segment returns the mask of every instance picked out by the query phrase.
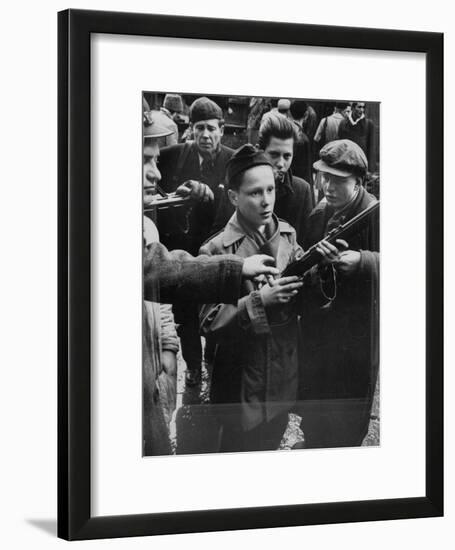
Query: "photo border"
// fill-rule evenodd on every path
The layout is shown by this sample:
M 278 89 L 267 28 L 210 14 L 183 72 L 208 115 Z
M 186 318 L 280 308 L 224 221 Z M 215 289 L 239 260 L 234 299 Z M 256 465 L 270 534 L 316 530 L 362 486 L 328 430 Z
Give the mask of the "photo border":
M 232 20 L 100 11 L 67 10 L 58 14 L 58 207 L 58 295 L 58 359 L 59 363 L 58 398 L 58 536 L 70 540 L 240 529 L 263 528 L 439 516 L 443 514 L 443 207 L 443 35 L 439 33 Z M 91 94 L 90 37 L 92 33 L 99 33 L 283 44 L 426 53 L 426 403 L 426 491 L 423 497 L 279 506 L 92 517 L 91 512 L 91 217 Z

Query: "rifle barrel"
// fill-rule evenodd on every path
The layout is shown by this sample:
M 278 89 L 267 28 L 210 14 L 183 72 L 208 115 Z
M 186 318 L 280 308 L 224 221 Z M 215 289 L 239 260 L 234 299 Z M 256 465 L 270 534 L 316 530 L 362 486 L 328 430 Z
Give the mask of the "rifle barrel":
M 347 239 L 361 230 L 366 226 L 369 221 L 371 216 L 377 211 L 379 211 L 380 201 L 378 200 L 370 205 L 364 210 L 346 222 L 333 229 L 323 240 L 332 244 L 338 239 Z M 315 250 L 320 241 L 309 248 L 300 259 L 288 265 L 281 276 L 290 276 L 295 275 L 302 276 L 321 260 L 321 255 Z

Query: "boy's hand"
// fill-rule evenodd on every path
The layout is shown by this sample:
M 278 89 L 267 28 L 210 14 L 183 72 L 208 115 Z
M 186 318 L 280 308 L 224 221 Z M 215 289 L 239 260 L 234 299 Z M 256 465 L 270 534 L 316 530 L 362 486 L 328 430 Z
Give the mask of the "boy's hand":
M 260 290 L 261 297 L 265 307 L 287 303 L 296 295 L 303 284 L 299 277 L 295 276 L 291 276 L 289 277 L 283 277 L 269 282 L 269 284 L 263 286 Z

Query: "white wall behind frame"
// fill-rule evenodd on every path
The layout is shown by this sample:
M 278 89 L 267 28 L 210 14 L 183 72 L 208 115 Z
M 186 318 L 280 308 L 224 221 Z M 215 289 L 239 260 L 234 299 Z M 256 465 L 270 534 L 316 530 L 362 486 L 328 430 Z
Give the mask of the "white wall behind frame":
M 96 0 L 92 2 L 52 0 L 44 4 L 27 1 L 3 5 L 1 43 L 2 84 L 0 91 L 2 106 L 2 130 L 0 134 L 2 183 L 2 214 L 0 218 L 2 241 L 2 344 L 0 348 L 3 379 L 0 407 L 2 422 L 1 493 L 2 545 L 13 550 L 25 548 L 44 550 L 67 547 L 66 543 L 55 538 L 56 498 L 56 154 L 56 12 L 68 7 L 203 16 L 278 20 L 317 24 L 347 25 L 445 32 L 445 97 L 455 97 L 455 30 L 450 2 L 435 0 L 430 3 L 389 0 L 368 4 L 363 0 L 312 2 L 286 0 L 273 4 L 257 0 L 208 3 L 204 0 L 174 0 L 173 4 L 134 0 L 127 3 L 116 0 Z M 453 467 L 446 469 L 446 518 L 214 533 L 129 539 L 103 540 L 78 543 L 81 547 L 118 549 L 125 548 L 194 549 L 269 548 L 302 545 L 320 548 L 383 550 L 403 542 L 414 549 L 452 549 L 455 533 L 454 524 Z M 448 231 L 446 254 L 446 308 L 447 334 L 451 336 L 455 329 L 453 314 L 455 303 L 452 281 L 454 272 L 452 245 L 455 234 L 454 218 L 450 207 L 455 201 L 455 187 L 449 183 L 446 187 L 446 227 Z M 447 400 L 446 465 L 455 461 L 454 437 L 450 420 L 455 416 L 455 405 L 451 395 L 455 382 L 454 369 L 446 369 Z M 450 169 L 455 140 L 451 129 L 455 124 L 454 109 L 447 109 L 446 168 Z M 34 145 L 24 150 L 24 118 L 33 119 Z M 447 339 L 447 365 L 454 365 L 455 354 Z M 22 171 L 25 162 L 34 170 Z

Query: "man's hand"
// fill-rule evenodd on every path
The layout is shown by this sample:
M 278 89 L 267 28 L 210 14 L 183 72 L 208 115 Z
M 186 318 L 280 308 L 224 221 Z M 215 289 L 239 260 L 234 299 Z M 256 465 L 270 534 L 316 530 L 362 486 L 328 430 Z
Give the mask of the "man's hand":
M 349 275 L 353 273 L 357 270 L 360 263 L 361 256 L 359 251 L 347 250 L 348 251 L 341 252 L 339 256 L 339 260 L 336 266 L 338 271 L 339 271 L 345 275 Z
M 287 303 L 297 294 L 299 289 L 303 286 L 303 282 L 296 276 L 292 276 L 288 277 L 283 277 L 275 280 L 271 280 L 269 284 L 264 285 L 260 290 L 262 300 L 265 307 L 267 307 Z
M 211 202 L 215 199 L 212 191 L 209 186 L 201 182 L 194 180 L 187 180 L 178 187 L 175 192 L 178 195 L 185 197 L 189 197 L 194 200 L 198 202 Z
M 320 265 L 324 266 L 332 263 L 337 270 L 345 275 L 349 275 L 355 272 L 360 262 L 360 252 L 347 249 L 349 245 L 346 241 L 339 239 L 336 241 L 338 248 L 324 240 L 319 243 L 316 249 L 321 255 L 322 259 Z
M 273 257 L 265 255 L 254 255 L 245 259 L 243 264 L 242 275 L 244 278 L 251 279 L 261 275 L 269 275 L 274 276 L 278 275 L 279 271 L 274 267 L 275 261 Z
M 339 247 L 338 248 L 332 244 L 327 241 L 323 240 L 317 244 L 316 249 L 322 257 L 320 265 L 324 266 L 330 264 L 335 264 L 339 261 L 339 257 L 340 253 L 339 248 L 346 249 L 348 248 L 348 244 L 343 240 L 340 239 L 336 241 Z

